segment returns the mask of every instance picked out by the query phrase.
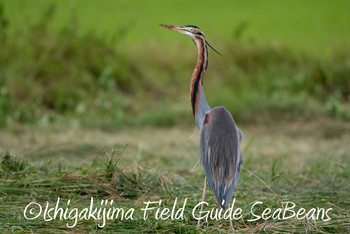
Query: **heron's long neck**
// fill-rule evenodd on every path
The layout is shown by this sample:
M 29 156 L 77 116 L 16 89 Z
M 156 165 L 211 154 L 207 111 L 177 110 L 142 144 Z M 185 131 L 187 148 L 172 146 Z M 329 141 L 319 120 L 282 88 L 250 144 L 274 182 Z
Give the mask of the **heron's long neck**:
M 205 98 L 203 86 L 203 77 L 208 65 L 208 58 L 207 47 L 203 36 L 197 36 L 195 42 L 198 48 L 198 59 L 197 64 L 193 72 L 191 82 L 191 101 L 193 113 L 194 117 L 195 117 L 196 123 L 200 130 L 202 130 L 203 122 L 206 114 L 210 109 L 210 108 Z

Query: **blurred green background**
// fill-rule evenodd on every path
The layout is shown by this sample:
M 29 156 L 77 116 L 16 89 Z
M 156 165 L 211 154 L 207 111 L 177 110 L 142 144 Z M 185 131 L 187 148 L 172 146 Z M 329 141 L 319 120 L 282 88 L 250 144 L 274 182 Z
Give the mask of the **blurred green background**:
M 160 126 L 193 123 L 189 99 L 189 82 L 196 59 L 196 49 L 190 39 L 158 27 L 159 23 L 180 25 L 191 24 L 199 26 L 204 32 L 207 40 L 225 56 L 223 58 L 209 51 L 209 66 L 205 79 L 205 91 L 210 106 L 225 105 L 239 123 L 254 123 L 296 119 L 309 119 L 317 117 L 329 117 L 344 120 L 350 120 L 350 2 L 345 0 L 327 1 L 257 1 L 163 1 L 84 1 L 50 0 L 32 1 L 6 0 L 0 2 L 0 128 L 19 123 L 32 123 L 41 125 L 56 124 L 115 127 L 149 125 Z

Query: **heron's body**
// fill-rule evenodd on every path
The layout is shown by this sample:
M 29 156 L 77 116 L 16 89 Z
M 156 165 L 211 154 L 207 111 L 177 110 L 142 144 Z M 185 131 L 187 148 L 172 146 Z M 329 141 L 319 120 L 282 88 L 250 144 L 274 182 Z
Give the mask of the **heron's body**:
M 205 173 L 209 186 L 214 192 L 214 194 L 219 205 L 224 209 L 228 207 L 240 175 L 240 166 L 243 162 L 242 156 L 240 150 L 240 141 L 242 137 L 242 133 L 236 125 L 230 113 L 223 107 L 213 107 L 206 116 L 200 136 L 200 141 L 199 152 Z
M 218 107 L 210 108 L 205 98 L 203 84 L 203 77 L 208 65 L 208 56 L 207 43 L 203 34 L 198 27 L 190 25 L 184 26 L 160 25 L 166 28 L 179 32 L 190 37 L 196 43 L 198 50 L 198 58 L 196 66 L 193 72 L 190 87 L 192 111 L 197 125 L 200 130 L 200 137 L 199 154 L 209 186 L 214 192 L 217 202 L 223 209 L 227 208 L 231 200 L 233 193 L 238 181 L 240 173 L 240 166 L 243 162 L 240 146 L 240 142 L 243 137 L 241 130 L 237 127 L 232 116 L 228 110 L 223 107 Z

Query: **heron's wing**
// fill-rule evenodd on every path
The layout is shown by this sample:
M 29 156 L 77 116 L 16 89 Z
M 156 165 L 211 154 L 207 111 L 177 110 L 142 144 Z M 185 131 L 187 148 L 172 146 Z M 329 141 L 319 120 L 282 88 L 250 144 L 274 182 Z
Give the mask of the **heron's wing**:
M 242 131 L 241 132 L 240 128 L 237 127 L 237 128 L 239 135 L 239 139 L 240 143 L 241 141 L 244 137 L 244 135 Z
M 240 129 L 240 128 L 237 127 L 239 134 L 239 140 L 240 144 L 243 138 L 244 138 L 244 134 L 243 133 Z M 240 165 L 243 164 L 243 158 L 242 153 L 239 147 L 240 158 L 240 162 L 239 169 L 240 172 Z
M 236 125 L 230 113 L 224 107 L 216 107 L 209 112 L 210 120 L 203 127 L 200 138 L 200 155 L 205 173 L 209 186 L 213 191 L 220 206 L 225 209 L 229 204 L 233 194 L 234 189 L 238 181 L 240 173 L 240 166 L 243 161 L 240 149 L 240 142 L 243 135 L 242 133 Z

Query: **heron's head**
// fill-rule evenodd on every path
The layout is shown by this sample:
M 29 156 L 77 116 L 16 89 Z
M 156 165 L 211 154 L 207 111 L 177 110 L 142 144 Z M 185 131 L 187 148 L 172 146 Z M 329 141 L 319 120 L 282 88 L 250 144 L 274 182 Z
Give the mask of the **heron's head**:
M 217 53 L 221 55 L 222 57 L 222 55 L 211 46 L 210 45 L 205 39 L 203 32 L 196 26 L 193 25 L 177 26 L 166 24 L 160 24 L 160 26 L 180 33 L 189 37 L 198 45 L 198 41 L 201 39 L 204 39 L 205 43 L 212 49 Z
M 196 37 L 198 37 L 199 36 L 204 37 L 204 35 L 200 29 L 196 26 L 193 25 L 177 26 L 165 24 L 160 24 L 160 26 L 161 26 L 168 29 L 178 32 L 189 37 L 194 41 L 196 41 Z

